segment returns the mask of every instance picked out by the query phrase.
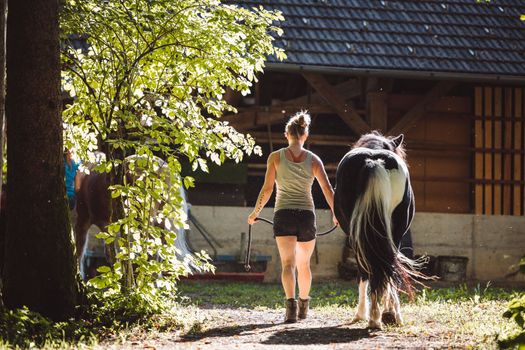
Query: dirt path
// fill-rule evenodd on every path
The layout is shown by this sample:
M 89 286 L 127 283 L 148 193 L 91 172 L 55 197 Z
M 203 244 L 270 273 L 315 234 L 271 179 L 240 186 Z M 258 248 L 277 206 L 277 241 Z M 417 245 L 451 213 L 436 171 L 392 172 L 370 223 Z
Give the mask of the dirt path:
M 406 329 L 400 333 L 399 329 L 392 328 L 381 331 L 368 331 L 365 323 L 350 325 L 346 324 L 352 311 L 348 309 L 334 314 L 333 309 L 329 314 L 322 310 L 312 310 L 311 314 L 308 319 L 294 324 L 282 324 L 283 310 L 260 309 L 256 310 L 238 309 L 210 308 L 201 310 L 205 316 L 204 328 L 185 335 L 174 333 L 160 335 L 148 341 L 131 341 L 120 345 L 128 348 L 141 349 L 200 349 L 204 350 L 241 349 L 299 349 L 303 350 L 320 349 L 420 349 L 463 348 L 466 344 L 456 343 L 448 337 L 443 337 L 438 334 L 412 334 Z

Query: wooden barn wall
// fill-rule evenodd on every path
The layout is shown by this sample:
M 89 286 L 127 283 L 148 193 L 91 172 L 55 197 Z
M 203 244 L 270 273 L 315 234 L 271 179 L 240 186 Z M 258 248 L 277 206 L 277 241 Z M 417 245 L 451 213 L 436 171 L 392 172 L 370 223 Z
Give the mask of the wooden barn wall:
M 416 211 L 451 213 L 471 213 L 471 185 L 469 181 L 471 176 L 472 100 L 467 97 L 444 97 L 426 107 L 423 115 L 414 126 L 408 129 L 405 133 L 409 166 L 416 199 Z M 396 121 L 395 107 L 389 115 L 389 119 Z
M 524 215 L 525 160 L 524 156 L 525 130 L 525 88 L 504 86 L 478 86 L 458 82 L 455 89 L 444 96 L 430 99 L 410 127 L 403 130 L 412 182 L 416 198 L 416 210 L 420 212 Z M 269 125 L 261 124 L 243 131 L 253 134 L 264 153 L 264 157 L 246 157 L 242 171 L 246 179 L 233 184 L 214 181 L 202 184 L 188 194 L 192 204 L 253 206 L 263 182 L 266 156 L 272 150 L 285 146 L 282 120 Z M 312 110 L 313 126 L 308 147 L 323 159 L 330 179 L 334 184 L 335 169 L 339 160 L 349 148 L 355 138 L 350 131 L 337 114 L 330 110 L 330 105 L 313 98 L 307 108 Z M 401 81 L 394 90 L 381 95 L 384 100 L 387 119 L 384 128 L 391 131 L 422 99 L 434 82 Z M 277 98 L 284 101 L 300 99 L 306 93 L 304 80 L 294 74 L 270 76 L 278 81 L 265 82 L 267 88 L 259 89 L 261 97 L 254 100 L 267 104 Z M 321 208 L 326 208 L 321 190 L 315 186 L 313 190 L 317 205 Z M 360 98 L 354 98 L 357 111 L 362 115 L 368 113 Z M 289 91 L 275 91 L 274 87 L 283 89 L 285 85 Z M 272 196 L 267 206 L 274 205 Z M 301 86 L 300 92 L 292 89 Z
M 525 169 L 524 149 L 525 135 L 525 115 L 524 111 L 525 89 L 518 87 L 504 87 L 480 86 L 475 88 L 475 157 L 474 162 L 475 184 L 474 189 L 475 193 L 474 210 L 476 214 L 495 215 L 524 215 L 524 191 Z

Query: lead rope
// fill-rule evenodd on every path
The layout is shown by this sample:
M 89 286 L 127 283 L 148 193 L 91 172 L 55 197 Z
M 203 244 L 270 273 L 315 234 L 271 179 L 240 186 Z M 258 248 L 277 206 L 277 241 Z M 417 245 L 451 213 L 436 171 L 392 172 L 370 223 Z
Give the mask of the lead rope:
M 247 247 L 244 264 L 245 271 L 249 271 L 251 270 L 250 261 L 251 250 L 252 236 L 252 225 L 249 225 L 248 234 L 248 238 Z M 317 233 L 316 236 L 317 237 L 323 236 L 328 234 L 335 230 L 337 227 L 337 225 L 334 225 L 333 227 L 326 231 L 321 233 Z M 267 223 L 272 225 L 274 224 L 273 222 L 269 220 L 264 218 L 259 217 L 254 220 L 257 221 L 263 221 Z

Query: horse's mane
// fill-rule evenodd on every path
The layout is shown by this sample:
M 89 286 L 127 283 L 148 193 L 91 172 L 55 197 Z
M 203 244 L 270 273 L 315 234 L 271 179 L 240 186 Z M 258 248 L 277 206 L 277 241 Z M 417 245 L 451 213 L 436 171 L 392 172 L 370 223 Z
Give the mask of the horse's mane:
M 369 133 L 362 135 L 354 144 L 351 148 L 356 148 L 360 147 L 374 149 L 378 150 L 383 149 L 389 150 L 395 153 L 405 161 L 406 161 L 406 152 L 403 143 L 396 147 L 393 141 L 394 137 L 386 137 L 376 130 L 374 130 Z

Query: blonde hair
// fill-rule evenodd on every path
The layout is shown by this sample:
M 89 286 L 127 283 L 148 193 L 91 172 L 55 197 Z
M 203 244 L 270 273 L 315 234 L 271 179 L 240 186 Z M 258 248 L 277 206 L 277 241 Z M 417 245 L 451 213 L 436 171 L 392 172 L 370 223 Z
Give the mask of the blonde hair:
M 309 127 L 311 120 L 311 118 L 307 111 L 300 111 L 291 117 L 287 123 L 285 128 L 285 132 L 290 136 L 295 138 L 299 138 L 305 134 L 309 133 Z

